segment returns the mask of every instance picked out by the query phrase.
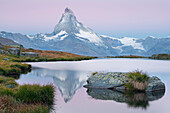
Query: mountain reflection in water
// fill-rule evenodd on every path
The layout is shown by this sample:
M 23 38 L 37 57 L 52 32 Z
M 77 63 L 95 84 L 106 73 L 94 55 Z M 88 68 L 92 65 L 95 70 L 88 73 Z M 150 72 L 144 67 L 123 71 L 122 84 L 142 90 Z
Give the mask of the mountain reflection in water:
M 39 84 L 41 85 L 52 84 L 56 87 L 55 100 L 53 108 L 54 108 L 54 112 L 61 113 L 114 113 L 112 112 L 119 113 L 169 113 L 170 85 L 170 71 L 169 67 L 170 65 L 170 61 L 155 60 L 145 59 L 94 59 L 94 60 L 75 62 L 48 62 L 30 63 L 34 68 L 37 67 L 42 69 L 33 69 L 30 73 L 26 74 L 22 74 L 18 80 L 16 80 L 20 85 L 27 84 Z M 111 90 L 105 90 L 105 91 L 97 89 L 89 89 L 87 93 L 87 88 L 83 88 L 90 73 L 97 72 L 128 72 L 136 69 L 142 70 L 151 76 L 156 76 L 160 78 L 164 82 L 166 86 L 166 91 L 154 93 L 125 94 L 119 92 L 115 92 Z
M 95 99 L 104 100 L 111 100 L 122 103 L 127 103 L 129 107 L 138 108 L 140 107 L 144 109 L 148 109 L 147 108 L 149 105 L 149 101 L 152 101 L 157 100 L 163 97 L 165 92 L 165 90 L 152 92 L 147 92 L 145 93 L 146 92 L 131 93 L 133 92 L 129 93 L 125 93 L 111 90 L 107 89 L 97 89 L 93 88 L 95 89 L 88 89 L 87 91 L 88 95 Z
M 85 72 L 74 71 L 64 70 L 52 70 L 48 69 L 36 68 L 37 69 L 33 69 L 32 72 L 28 73 L 27 76 L 29 77 L 33 76 L 40 77 L 49 77 L 53 79 L 53 84 L 55 84 L 58 88 L 61 94 L 64 99 L 64 100 L 66 103 L 71 100 L 75 93 L 77 89 L 81 88 L 85 84 L 87 79 L 87 74 L 89 73 Z M 43 84 L 43 85 L 48 83 L 49 84 L 48 80 L 47 79 L 47 83 L 44 83 L 44 81 L 39 83 L 38 81 L 40 80 L 37 80 L 38 85 L 39 84 Z M 18 82 L 20 82 L 19 80 Z
M 28 73 L 27 76 L 29 77 L 34 76 L 39 77 L 36 79 L 44 78 L 46 83 L 42 82 L 38 83 L 39 84 L 49 84 L 49 81 L 46 82 L 46 77 L 50 77 L 52 79 L 52 83 L 57 86 L 63 98 L 66 103 L 70 101 L 73 97 L 78 89 L 83 87 L 84 84 L 86 84 L 87 76 L 89 72 L 76 71 L 64 70 L 54 70 L 39 68 L 35 68 L 37 69 L 33 69 L 32 72 Z M 149 101 L 154 101 L 164 96 L 165 91 L 161 91 L 146 93 L 132 93 L 127 94 L 120 92 L 115 91 L 106 89 L 88 89 L 87 91 L 88 95 L 96 99 L 105 100 L 113 100 L 117 102 L 126 103 L 131 107 L 138 107 L 147 108 L 148 104 L 149 106 Z M 31 82 L 33 81 L 31 80 L 30 80 Z M 38 81 L 40 80 L 35 80 Z M 33 77 L 32 79 L 34 79 Z M 20 80 L 22 80 L 21 78 Z

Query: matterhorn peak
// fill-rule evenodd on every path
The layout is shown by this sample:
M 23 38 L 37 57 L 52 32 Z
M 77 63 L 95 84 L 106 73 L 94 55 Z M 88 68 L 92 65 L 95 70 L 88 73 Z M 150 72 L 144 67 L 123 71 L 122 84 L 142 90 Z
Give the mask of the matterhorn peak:
M 98 36 L 95 32 L 78 21 L 77 21 L 76 17 L 71 9 L 67 8 L 66 7 L 65 11 L 62 16 L 59 22 L 55 27 L 53 33 L 54 35 L 61 34 L 59 35 L 63 34 L 61 35 L 67 34 L 68 36 L 70 35 L 75 37 L 79 40 L 89 42 L 95 43 L 99 45 L 101 45 L 103 43 L 100 37 L 101 36 Z M 80 37 L 79 39 L 76 37 Z
M 65 10 L 65 14 L 66 13 L 74 14 L 72 10 L 67 7 Z

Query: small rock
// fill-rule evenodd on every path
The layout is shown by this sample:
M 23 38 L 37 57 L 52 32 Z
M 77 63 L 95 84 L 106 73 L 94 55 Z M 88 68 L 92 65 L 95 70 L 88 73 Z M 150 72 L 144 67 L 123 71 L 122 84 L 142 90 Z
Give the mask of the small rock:
M 3 46 L 0 42 L 0 48 L 4 49 L 3 48 Z
M 106 88 L 110 89 L 108 88 L 114 89 L 120 91 L 126 90 L 125 89 L 124 84 L 129 82 L 129 78 L 125 75 L 127 75 L 127 73 L 97 73 L 97 74 L 90 76 L 87 81 L 88 84 L 84 87 L 91 88 L 103 88 L 108 89 Z M 147 88 L 146 91 L 154 91 L 165 90 L 165 84 L 157 77 L 154 76 L 149 79 L 149 83 Z
M 7 53 L 3 50 L 0 50 L 1 55 L 2 54 L 3 54 Z
M 23 52 L 22 51 L 21 56 L 32 57 L 39 57 L 39 54 L 34 52 Z
M 20 55 L 20 49 L 18 48 L 11 48 L 7 51 L 11 54 L 16 55 Z
M 10 60 L 8 58 L 4 58 L 4 60 Z
M 153 91 L 164 90 L 165 89 L 165 85 L 158 77 L 154 76 L 150 78 L 148 86 L 146 90 L 147 91 Z

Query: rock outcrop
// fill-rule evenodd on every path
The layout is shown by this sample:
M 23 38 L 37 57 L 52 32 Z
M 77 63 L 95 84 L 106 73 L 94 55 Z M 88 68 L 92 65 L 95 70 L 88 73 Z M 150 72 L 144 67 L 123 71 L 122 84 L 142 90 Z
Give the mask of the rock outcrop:
M 13 55 L 20 55 L 20 49 L 18 48 L 9 48 L 8 52 Z
M 34 52 L 23 52 L 22 51 L 21 56 L 32 57 L 39 57 L 39 54 Z
M 157 77 L 154 76 L 149 79 L 149 83 L 147 88 L 146 91 L 153 91 L 164 90 L 165 88 L 165 84 Z
M 2 54 L 5 54 L 7 52 L 3 50 L 0 50 L 1 55 Z
M 128 77 L 127 78 L 127 73 L 123 73 L 115 72 L 114 73 L 110 72 L 108 73 L 96 73 L 89 77 L 87 81 L 88 84 L 83 87 L 92 88 L 108 89 L 112 89 L 123 92 L 127 90 L 124 85 L 130 81 Z M 154 77 L 150 77 L 148 81 L 149 82 L 148 86 L 146 90 L 148 92 L 163 90 L 165 90 L 165 85 L 158 77 L 152 76 Z
M 0 49 L 4 48 L 3 47 L 3 46 L 0 42 Z

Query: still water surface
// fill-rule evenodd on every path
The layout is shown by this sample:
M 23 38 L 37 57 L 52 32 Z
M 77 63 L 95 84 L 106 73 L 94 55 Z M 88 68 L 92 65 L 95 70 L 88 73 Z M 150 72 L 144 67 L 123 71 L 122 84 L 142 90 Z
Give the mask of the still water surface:
M 48 62 L 30 63 L 34 68 L 31 73 L 21 75 L 20 79 L 16 81 L 20 84 L 39 84 L 43 85 L 48 84 L 53 84 L 56 86 L 55 103 L 53 112 L 60 113 L 170 113 L 170 61 L 166 61 L 145 59 L 96 59 L 92 60 L 73 62 Z M 147 73 L 151 76 L 155 75 L 159 77 L 166 85 L 166 89 L 165 93 L 152 94 L 152 96 L 148 96 L 141 94 L 137 94 L 133 97 L 140 99 L 144 100 L 144 102 L 141 106 L 140 101 L 134 103 L 135 99 L 130 99 L 126 100 L 126 96 L 109 90 L 88 90 L 82 86 L 86 84 L 87 77 L 93 72 L 127 72 L 136 70 L 137 69 L 142 70 Z

